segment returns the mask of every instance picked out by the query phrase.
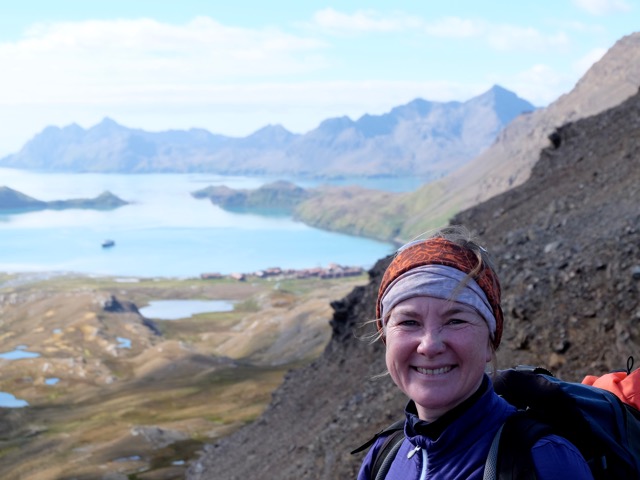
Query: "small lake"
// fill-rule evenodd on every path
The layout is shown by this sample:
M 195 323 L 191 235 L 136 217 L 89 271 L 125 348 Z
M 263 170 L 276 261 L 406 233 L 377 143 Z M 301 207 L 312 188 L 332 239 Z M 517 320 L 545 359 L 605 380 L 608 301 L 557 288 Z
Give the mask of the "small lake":
M 18 399 L 13 395 L 9 393 L 5 392 L 0 392 L 0 407 L 5 408 L 21 408 L 25 407 L 29 405 L 25 400 Z
M 30 352 L 26 350 L 27 346 L 21 345 L 17 347 L 12 351 L 0 353 L 0 359 L 11 360 L 17 360 L 31 358 L 35 358 L 40 357 L 40 354 L 35 352 Z
M 147 318 L 163 320 L 176 320 L 184 318 L 188 318 L 196 314 L 212 312 L 222 312 L 233 311 L 233 302 L 220 300 L 160 300 L 149 302 L 149 305 L 139 309 L 141 315 Z
M 67 272 L 128 277 L 197 277 L 202 273 L 248 273 L 273 267 L 292 269 L 324 267 L 331 263 L 369 268 L 379 259 L 392 252 L 393 246 L 387 243 L 329 232 L 309 227 L 286 216 L 267 216 L 225 211 L 208 201 L 193 198 L 191 193 L 211 185 L 225 185 L 232 188 L 253 189 L 275 179 L 224 176 L 204 174 L 72 174 L 42 173 L 0 168 L 0 184 L 40 200 L 48 201 L 81 198 L 94 198 L 106 190 L 131 203 L 114 210 L 47 210 L 24 213 L 0 213 L 0 272 Z M 375 180 L 388 190 L 409 188 L 411 179 L 372 179 L 365 181 L 372 187 Z M 115 241 L 114 247 L 103 248 L 102 243 L 106 238 Z M 355 183 L 344 179 L 340 183 Z

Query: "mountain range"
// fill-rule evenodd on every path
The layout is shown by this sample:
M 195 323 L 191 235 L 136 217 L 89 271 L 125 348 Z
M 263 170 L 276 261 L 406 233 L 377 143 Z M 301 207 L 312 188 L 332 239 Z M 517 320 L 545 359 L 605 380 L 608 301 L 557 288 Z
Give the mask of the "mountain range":
M 551 144 L 549 136 L 554 136 L 557 128 L 565 123 L 599 113 L 620 103 L 637 92 L 640 84 L 640 32 L 621 38 L 598 62 L 589 69 L 572 90 L 546 107 L 517 117 L 499 133 L 497 138 L 489 148 L 462 166 L 439 179 L 426 183 L 413 192 L 398 193 L 382 192 L 364 189 L 343 191 L 334 188 L 325 195 L 315 195 L 299 205 L 296 211 L 297 218 L 312 226 L 389 241 L 402 243 L 432 228 L 446 225 L 455 214 L 523 183 L 528 177 L 541 149 Z
M 364 115 L 355 121 L 345 116 L 325 120 L 315 129 L 303 134 L 293 134 L 280 125 L 269 125 L 246 137 L 236 138 L 219 135 L 200 129 L 149 132 L 125 127 L 108 118 L 87 130 L 74 124 L 62 128 L 51 126 L 39 133 L 18 152 L 0 159 L 0 166 L 45 171 L 145 173 L 152 172 L 208 172 L 222 174 L 259 175 L 297 177 L 412 176 L 436 178 L 454 170 L 470 160 L 491 145 L 500 131 L 519 114 L 536 110 L 533 105 L 500 86 L 495 86 L 483 94 L 466 101 L 436 102 L 417 99 L 381 115 Z

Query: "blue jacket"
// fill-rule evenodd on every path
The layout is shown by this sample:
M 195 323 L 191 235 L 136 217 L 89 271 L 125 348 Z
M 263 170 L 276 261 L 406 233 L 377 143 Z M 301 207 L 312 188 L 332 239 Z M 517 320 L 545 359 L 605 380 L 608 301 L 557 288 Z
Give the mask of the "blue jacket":
M 490 446 L 497 431 L 504 421 L 517 410 L 496 394 L 489 378 L 485 377 L 483 384 L 472 397 L 431 424 L 418 419 L 414 402 L 410 401 L 406 409 L 405 438 L 387 476 L 387 480 L 418 480 L 435 479 L 460 480 L 475 479 L 482 480 L 486 461 Z M 576 447 L 565 439 L 552 434 L 539 440 L 531 450 L 538 480 L 593 480 L 592 475 L 584 459 Z M 374 455 L 381 447 L 385 437 L 381 437 L 373 444 L 364 460 L 358 475 L 358 480 L 373 480 L 370 475 Z

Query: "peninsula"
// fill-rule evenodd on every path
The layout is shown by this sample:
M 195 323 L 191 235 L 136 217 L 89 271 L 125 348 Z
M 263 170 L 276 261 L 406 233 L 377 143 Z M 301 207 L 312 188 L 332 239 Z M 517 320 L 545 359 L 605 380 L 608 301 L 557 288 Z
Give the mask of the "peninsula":
M 129 203 L 121 199 L 109 191 L 105 191 L 96 197 L 91 199 L 87 199 L 81 198 L 77 199 L 46 201 L 42 201 L 5 186 L 0 186 L 0 210 L 5 212 L 10 211 L 16 213 L 39 210 L 51 209 L 55 210 L 70 209 L 86 209 L 109 210 L 114 209 Z

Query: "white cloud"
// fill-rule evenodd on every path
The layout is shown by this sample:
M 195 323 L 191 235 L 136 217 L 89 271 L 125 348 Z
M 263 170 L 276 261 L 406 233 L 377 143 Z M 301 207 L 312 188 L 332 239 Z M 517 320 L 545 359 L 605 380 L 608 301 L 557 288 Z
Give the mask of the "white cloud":
M 488 29 L 486 34 L 487 40 L 490 46 L 498 50 L 507 51 L 539 51 L 551 49 L 563 49 L 567 47 L 569 43 L 569 39 L 564 33 L 548 34 L 543 33 L 536 29 L 528 27 L 523 27 L 504 25 L 498 25 Z
M 505 51 L 538 51 L 551 49 L 565 49 L 569 43 L 568 37 L 564 33 L 546 34 L 535 28 L 504 24 L 492 24 L 483 20 L 454 17 L 447 17 L 424 25 L 424 32 L 429 35 L 447 38 L 474 38 L 478 41 L 483 41 L 494 50 Z
M 592 35 L 596 35 L 606 33 L 606 28 L 602 25 L 591 23 L 587 23 L 575 20 L 555 18 L 549 22 L 558 28 L 574 33 L 576 32 L 586 34 Z
M 200 17 L 184 25 L 170 25 L 151 20 L 90 21 L 73 23 L 39 24 L 31 28 L 20 41 L 0 43 L 0 64 L 4 67 L 0 81 L 0 104 L 25 102 L 66 103 L 103 101 L 130 95 L 151 96 L 156 89 L 170 93 L 183 92 L 191 87 L 213 83 L 242 82 L 248 78 L 259 79 L 278 77 L 282 75 L 315 71 L 327 64 L 322 55 L 324 44 L 314 39 L 296 36 L 273 29 L 253 30 L 223 26 L 210 18 Z
M 468 37 L 479 36 L 487 32 L 489 28 L 487 22 L 455 17 L 446 17 L 434 22 L 426 24 L 424 30 L 428 35 L 432 35 L 437 37 L 454 38 L 464 38 Z
M 335 33 L 341 33 L 345 34 L 369 32 L 386 32 L 401 31 L 408 28 L 416 28 L 420 26 L 421 21 L 415 17 L 400 13 L 384 15 L 371 10 L 359 10 L 351 14 L 343 13 L 331 8 L 326 8 L 315 13 L 313 17 L 313 26 Z
M 584 10 L 593 15 L 604 15 L 617 12 L 627 12 L 632 10 L 630 3 L 626 0 L 573 0 L 573 3 L 579 8 Z
M 572 88 L 575 81 L 575 77 L 568 77 L 564 74 L 558 72 L 548 65 L 542 64 L 536 64 L 524 71 L 522 71 L 508 78 L 499 79 L 504 87 L 516 92 L 521 97 L 531 102 L 536 106 L 545 106 L 554 101 L 558 98 L 560 94 L 568 92 Z

